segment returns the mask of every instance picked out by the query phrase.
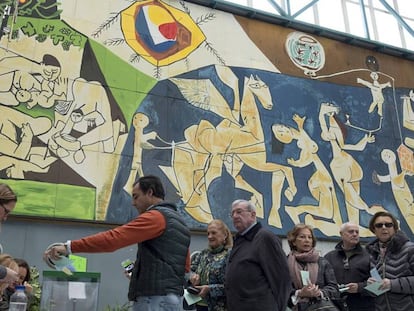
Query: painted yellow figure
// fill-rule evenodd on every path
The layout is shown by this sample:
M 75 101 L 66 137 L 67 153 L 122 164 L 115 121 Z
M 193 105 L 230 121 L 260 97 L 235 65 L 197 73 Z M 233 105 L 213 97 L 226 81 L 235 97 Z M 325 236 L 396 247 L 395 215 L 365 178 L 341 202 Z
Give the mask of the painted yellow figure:
M 51 139 L 49 146 L 53 150 L 62 158 L 69 155 L 70 152 L 73 152 L 74 161 L 79 164 L 84 161 L 85 157 L 84 148 L 101 142 L 104 152 L 111 153 L 114 151 L 119 138 L 119 134 L 125 131 L 125 126 L 118 120 L 113 121 L 112 116 L 110 103 L 104 87 L 98 82 L 94 81 L 90 82 L 78 77 L 72 84 L 72 92 L 73 102 L 65 102 L 70 104 L 70 106 L 64 115 L 56 114 L 55 123 L 55 132 Z M 75 136 L 74 133 L 75 130 L 79 135 Z
M 45 117 L 40 117 L 34 118 L 10 107 L 0 106 L 0 170 L 6 169 L 6 173 L 9 178 L 14 178 L 23 179 L 25 172 L 47 173 L 50 165 L 57 159 L 49 155 L 46 147 L 32 147 L 33 138 L 45 133 L 51 128 L 51 121 Z
M 370 77 L 371 77 L 373 81 L 372 83 L 364 80 L 360 78 L 357 78 L 357 83 L 359 83 L 370 88 L 372 96 L 372 102 L 370 106 L 368 111 L 369 113 L 373 112 L 376 107 L 378 110 L 378 115 L 382 117 L 383 115 L 383 104 L 385 100 L 383 95 L 382 90 L 387 87 L 391 87 L 391 83 L 389 81 L 386 83 L 382 84 L 378 82 L 379 76 L 377 72 L 371 72 Z
M 38 105 L 44 108 L 51 108 L 54 104 L 55 100 L 62 99 L 66 96 L 66 84 L 64 84 L 62 79 L 58 79 L 61 72 L 60 62 L 52 55 L 44 54 L 42 62 L 38 63 L 29 59 L 19 56 L 3 57 L 0 61 L 0 103 L 9 106 L 16 106 L 20 104 L 26 104 L 28 109 L 30 109 Z
M 319 122 L 322 130 L 321 137 L 324 140 L 330 142 L 332 149 L 332 159 L 330 163 L 330 167 L 335 180 L 344 195 L 345 203 L 349 221 L 359 225 L 359 211 L 364 210 L 372 215 L 381 210 L 383 210 L 376 206 L 369 208 L 360 195 L 360 182 L 363 177 L 363 170 L 359 164 L 346 150 L 360 151 L 364 150 L 367 144 L 375 142 L 375 137 L 370 134 L 366 134 L 357 144 L 345 144 L 346 134 L 346 130 L 343 124 L 338 120 L 336 116 L 339 110 L 338 107 L 326 103 L 322 103 L 320 108 L 319 117 Z M 360 228 L 360 236 L 372 236 L 372 234 L 367 228 Z M 324 117 L 328 117 L 328 123 Z
M 38 104 L 44 108 L 52 107 L 55 99 L 65 96 L 64 91 L 59 89 L 59 95 L 55 94 L 56 79 L 60 76 L 61 70 L 58 59 L 46 53 L 40 63 L 18 55 L 4 56 L 8 53 L 0 49 L 1 58 L 0 63 L 0 170 L 6 170 L 7 177 L 23 179 L 26 172 L 46 173 L 56 158 L 50 155 L 46 147 L 32 147 L 33 138 L 45 134 L 53 125 L 47 117 L 33 117 L 23 113 L 11 107 L 24 103 L 29 110 Z
M 293 140 L 297 140 L 297 145 L 300 150 L 300 154 L 298 159 L 289 158 L 288 163 L 293 166 L 298 167 L 305 167 L 313 164 L 315 171 L 308 181 L 308 188 L 313 197 L 318 203 L 318 205 L 306 204 L 295 206 L 286 206 L 285 209 L 288 214 L 296 225 L 301 222 L 299 218 L 300 214 L 306 213 L 305 219 L 305 223 L 321 230 L 325 235 L 330 236 L 337 235 L 338 228 L 342 223 L 339 206 L 337 199 L 333 181 L 329 172 L 321 160 L 318 154 L 318 146 L 314 140 L 310 137 L 304 129 L 304 123 L 306 118 L 295 114 L 293 119 L 297 125 L 297 129 L 280 124 L 276 124 L 272 126 L 272 131 L 278 141 L 289 145 Z M 322 217 L 331 221 L 316 219 L 312 216 Z
M 288 200 L 292 200 L 297 191 L 291 168 L 275 163 L 267 162 L 263 131 L 256 100 L 266 109 L 272 109 L 273 105 L 271 96 L 268 86 L 258 77 L 251 76 L 244 78 L 243 94 L 240 101 L 238 85 L 238 79 L 228 67 L 217 66 L 216 71 L 221 81 L 231 88 L 234 93 L 234 104 L 232 109 L 217 89 L 212 83 L 210 79 L 199 80 L 179 79 L 171 79 L 178 87 L 189 103 L 202 109 L 211 111 L 224 118 L 217 126 L 213 126 L 209 121 L 203 120 L 198 124 L 189 127 L 185 131 L 186 144 L 177 145 L 174 151 L 172 169 L 163 168 L 169 178 L 176 186 L 186 205 L 185 209 L 193 218 L 200 222 L 207 223 L 212 220 L 211 210 L 208 203 L 207 194 L 208 187 L 215 178 L 221 176 L 223 167 L 235 179 L 235 187 L 252 193 L 251 201 L 256 207 L 257 216 L 263 218 L 264 214 L 262 193 L 255 189 L 240 173 L 243 166 L 247 165 L 255 170 L 272 173 L 272 209 L 278 210 L 280 206 L 280 199 L 285 177 L 289 186 L 283 191 Z M 275 224 L 281 228 L 280 219 L 275 219 Z
M 403 126 L 408 129 L 414 132 L 414 113 L 413 109 L 411 105 L 411 101 L 414 101 L 414 91 L 410 89 L 409 96 L 405 96 L 401 98 L 403 98 Z M 414 139 L 410 137 L 406 137 L 404 141 L 406 145 L 412 148 L 414 148 Z
M 132 162 L 131 169 L 128 180 L 124 186 L 125 191 L 129 192 L 132 188 L 133 184 L 137 178 L 141 177 L 144 175 L 142 167 L 142 153 L 143 149 L 152 149 L 155 147 L 147 140 L 155 139 L 158 134 L 154 131 L 144 134 L 143 132 L 145 127 L 149 124 L 149 120 L 148 116 L 142 113 L 136 113 L 133 118 L 132 124 L 135 130 L 134 141 L 134 150 Z
M 399 209 L 404 217 L 412 232 L 414 232 L 414 202 L 413 195 L 410 190 L 408 183 L 405 179 L 406 173 L 405 171 L 398 173 L 396 161 L 397 157 L 393 151 L 389 149 L 383 149 L 381 152 L 381 159 L 387 164 L 388 168 L 389 174 L 385 175 L 380 175 L 374 172 L 373 178 L 375 183 L 381 183 L 390 182 L 395 201 L 396 201 Z

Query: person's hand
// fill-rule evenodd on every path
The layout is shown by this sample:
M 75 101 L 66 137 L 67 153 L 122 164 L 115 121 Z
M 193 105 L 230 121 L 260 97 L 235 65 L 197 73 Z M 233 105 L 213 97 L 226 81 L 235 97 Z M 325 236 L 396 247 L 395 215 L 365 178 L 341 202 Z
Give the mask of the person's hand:
M 307 298 L 314 297 L 318 297 L 322 294 L 321 293 L 319 289 L 319 286 L 315 284 L 309 283 L 309 284 L 303 287 L 300 292 L 300 297 L 309 297 Z
M 350 293 L 357 293 L 358 291 L 358 283 L 350 283 L 346 284 L 346 288 L 347 286 L 348 288 L 347 292 Z
M 28 294 L 32 294 L 33 292 L 33 288 L 27 281 L 22 284 L 25 286 L 25 290 Z
M 381 284 L 379 288 L 381 290 L 390 290 L 391 288 L 391 283 L 390 279 L 384 278 L 381 283 Z
M 202 285 L 200 286 L 194 286 L 199 289 L 200 289 L 200 293 L 198 295 L 202 297 L 203 298 L 205 298 L 208 294 L 210 290 L 209 286 L 207 285 Z
M 131 274 L 133 273 L 125 271 L 124 272 L 124 273 L 127 279 L 128 277 L 129 281 L 131 278 Z
M 379 281 L 374 278 L 370 277 L 367 281 L 367 284 L 371 284 L 374 283 Z
M 53 260 L 59 260 L 61 256 L 68 256 L 69 254 L 66 245 L 56 243 L 55 245 L 47 249 L 44 254 L 44 258 L 48 257 Z
M 18 282 L 19 280 L 19 276 L 17 272 L 13 270 L 6 267 L 7 272 L 5 277 L 2 279 L 0 281 L 2 283 L 14 284 Z
M 198 274 L 194 273 L 190 276 L 190 281 L 193 286 L 199 285 L 200 283 L 200 276 Z

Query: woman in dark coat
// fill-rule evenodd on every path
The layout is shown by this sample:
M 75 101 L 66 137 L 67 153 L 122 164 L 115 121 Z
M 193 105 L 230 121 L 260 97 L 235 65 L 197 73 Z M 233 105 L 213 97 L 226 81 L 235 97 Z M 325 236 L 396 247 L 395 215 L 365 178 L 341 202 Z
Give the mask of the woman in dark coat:
M 399 230 L 399 225 L 397 220 L 390 212 L 378 212 L 371 218 L 369 226 L 370 230 L 376 235 L 376 239 L 372 242 L 368 244 L 366 248 L 370 254 L 372 263 L 377 269 L 382 279 L 381 289 L 389 290 L 381 295 L 375 297 L 376 311 L 414 311 L 414 245 L 403 232 Z M 373 282 L 373 278 L 368 281 Z
M 325 298 L 334 299 L 338 299 L 340 295 L 333 268 L 327 260 L 319 255 L 319 252 L 315 249 L 316 241 L 313 230 L 310 226 L 303 224 L 297 224 L 288 234 L 287 238 L 291 251 L 288 256 L 288 262 L 290 274 L 292 279 L 294 288 L 292 291 L 288 306 L 294 310 L 301 311 L 305 310 L 313 303 Z M 306 279 L 302 276 L 303 272 L 309 275 Z

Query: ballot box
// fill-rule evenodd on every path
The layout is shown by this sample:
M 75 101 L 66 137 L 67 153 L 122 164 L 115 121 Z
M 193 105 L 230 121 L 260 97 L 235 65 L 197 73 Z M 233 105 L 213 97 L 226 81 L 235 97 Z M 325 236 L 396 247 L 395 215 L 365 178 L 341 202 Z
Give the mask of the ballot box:
M 42 291 L 41 300 L 41 310 L 54 311 L 97 311 L 98 303 L 98 298 L 100 279 L 100 273 L 86 272 L 73 272 L 71 276 L 61 271 L 43 271 Z

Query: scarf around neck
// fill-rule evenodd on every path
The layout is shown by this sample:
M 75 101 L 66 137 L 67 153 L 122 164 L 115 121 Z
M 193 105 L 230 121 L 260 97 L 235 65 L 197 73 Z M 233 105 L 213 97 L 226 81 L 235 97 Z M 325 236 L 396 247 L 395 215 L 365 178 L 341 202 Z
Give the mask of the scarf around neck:
M 289 269 L 291 278 L 295 287 L 295 289 L 299 289 L 303 288 L 303 284 L 301 276 L 300 271 L 303 270 L 309 271 L 309 276 L 311 284 L 315 284 L 317 280 L 318 270 L 318 264 L 319 254 L 313 247 L 310 251 L 301 253 L 294 250 L 289 253 L 288 260 Z

